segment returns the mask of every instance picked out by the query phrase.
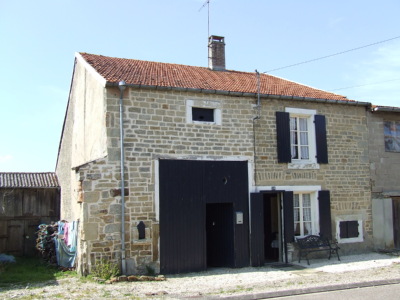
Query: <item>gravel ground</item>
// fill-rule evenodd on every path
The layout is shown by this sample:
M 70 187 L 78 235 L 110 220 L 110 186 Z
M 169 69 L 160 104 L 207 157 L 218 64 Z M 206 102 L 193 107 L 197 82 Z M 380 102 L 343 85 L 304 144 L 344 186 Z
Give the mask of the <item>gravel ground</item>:
M 391 280 L 400 279 L 400 255 L 371 253 L 361 255 L 343 256 L 340 262 L 334 258 L 330 260 L 322 259 L 312 259 L 309 267 L 304 261 L 300 264 L 295 263 L 292 267 L 268 266 L 257 268 L 228 269 L 224 268 L 213 269 L 206 272 L 167 276 L 167 281 L 151 282 L 120 282 L 112 284 L 101 284 L 77 278 L 71 278 L 26 286 L 16 286 L 6 289 L 0 289 L 0 299 L 128 299 L 177 299 L 211 297 L 220 298 L 237 295 L 239 300 L 241 295 L 281 291 L 342 284 L 359 283 L 377 280 Z

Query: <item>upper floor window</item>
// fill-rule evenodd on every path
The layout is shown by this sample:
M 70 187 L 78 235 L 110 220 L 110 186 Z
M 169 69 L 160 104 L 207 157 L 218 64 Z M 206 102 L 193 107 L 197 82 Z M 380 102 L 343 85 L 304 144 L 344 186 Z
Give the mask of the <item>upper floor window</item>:
M 319 168 L 319 163 L 328 163 L 327 139 L 326 134 L 326 123 L 325 116 L 316 114 L 316 110 L 290 108 L 286 108 L 284 112 L 276 112 L 277 137 L 278 157 L 278 162 L 287 163 L 289 168 L 298 168 L 315 169 Z
M 186 122 L 194 124 L 199 123 L 221 125 L 222 121 L 221 103 L 219 101 L 199 100 L 186 100 Z
M 206 122 L 214 122 L 214 116 L 215 112 L 214 109 L 210 108 L 204 108 L 192 107 L 192 119 L 193 121 Z
M 390 152 L 400 152 L 400 122 L 392 121 L 385 121 L 384 124 L 384 131 L 385 147 L 385 151 Z
M 309 140 L 308 138 L 309 134 L 307 122 L 307 118 L 294 116 L 290 118 L 290 128 L 291 150 L 291 156 L 292 160 L 309 160 L 310 158 L 309 151 L 310 153 L 309 146 Z

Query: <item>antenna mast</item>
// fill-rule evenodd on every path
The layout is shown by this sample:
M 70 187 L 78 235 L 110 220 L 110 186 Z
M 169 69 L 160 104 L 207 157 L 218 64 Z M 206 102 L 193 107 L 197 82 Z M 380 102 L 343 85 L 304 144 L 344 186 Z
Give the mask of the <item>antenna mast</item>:
M 199 10 L 200 11 L 206 6 L 207 6 L 208 12 L 208 35 L 207 37 L 211 36 L 210 35 L 210 0 L 207 0 L 202 6 Z

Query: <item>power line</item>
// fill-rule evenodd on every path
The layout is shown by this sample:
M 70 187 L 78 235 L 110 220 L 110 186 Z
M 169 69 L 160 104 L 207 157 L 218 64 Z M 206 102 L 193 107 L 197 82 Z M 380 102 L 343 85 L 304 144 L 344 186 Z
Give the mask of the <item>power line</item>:
M 400 78 L 396 78 L 398 79 L 395 79 L 383 81 L 382 81 L 368 84 L 352 86 L 330 90 L 328 91 L 331 92 L 341 90 L 355 88 L 367 86 L 380 84 L 389 82 L 396 81 L 400 80 Z
M 313 59 L 297 63 L 282 67 L 270 70 L 264 72 L 262 73 L 267 73 L 292 67 L 320 60 L 339 55 L 344 54 L 349 52 L 354 51 L 361 49 L 379 44 L 393 40 L 400 38 L 400 36 L 397 36 L 392 38 L 380 41 L 370 44 L 351 49 L 332 54 Z

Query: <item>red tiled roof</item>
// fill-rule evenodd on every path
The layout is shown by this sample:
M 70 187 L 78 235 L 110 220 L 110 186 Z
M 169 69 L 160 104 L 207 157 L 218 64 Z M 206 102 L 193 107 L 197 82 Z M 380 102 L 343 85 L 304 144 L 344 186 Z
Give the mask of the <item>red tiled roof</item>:
M 167 87 L 189 89 L 219 91 L 223 91 L 237 93 L 257 93 L 257 82 L 255 73 L 234 71 L 230 70 L 222 71 L 214 71 L 204 67 L 199 67 L 175 64 L 145 61 L 131 59 L 117 58 L 85 53 L 79 53 L 107 82 L 117 84 L 120 80 L 124 80 L 129 85 L 135 85 L 161 87 L 168 88 Z M 260 74 L 260 94 L 268 95 L 287 96 L 346 101 L 353 101 L 348 99 L 344 96 L 320 90 L 267 74 Z
M 15 173 L 11 172 L 11 173 L 0 172 L 0 188 L 59 188 L 59 183 L 56 175 L 54 172 L 42 173 Z

